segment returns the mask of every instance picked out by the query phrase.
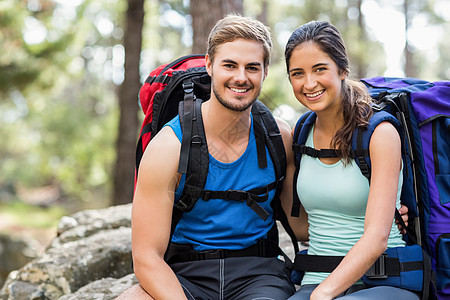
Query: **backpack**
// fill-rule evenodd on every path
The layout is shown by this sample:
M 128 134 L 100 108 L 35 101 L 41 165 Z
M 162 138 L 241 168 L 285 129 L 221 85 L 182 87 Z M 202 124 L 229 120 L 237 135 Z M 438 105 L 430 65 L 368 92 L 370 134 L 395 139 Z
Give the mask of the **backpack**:
M 409 209 L 413 209 L 411 217 L 418 215 L 414 224 L 418 242 L 427 252 L 431 257 L 432 268 L 436 275 L 437 299 L 446 299 L 450 298 L 450 81 L 444 81 L 430 82 L 413 78 L 394 78 L 376 77 L 361 80 L 369 89 L 371 96 L 387 110 L 399 119 L 405 131 L 405 143 L 409 150 L 411 165 L 409 172 L 413 175 L 408 178 L 410 192 L 409 196 L 418 204 L 415 212 L 412 205 L 405 202 Z
M 422 249 L 417 260 L 426 260 L 431 257 L 429 268 L 427 278 L 423 278 L 423 298 L 431 297 L 435 291 L 428 293 L 429 283 L 443 299 L 450 295 L 450 166 L 449 162 L 450 144 L 450 82 L 428 82 L 412 78 L 394 78 L 376 77 L 361 80 L 369 89 L 371 95 L 374 99 L 373 115 L 366 130 L 355 130 L 352 139 L 351 157 L 355 159 L 363 175 L 370 180 L 370 169 L 369 144 L 371 135 L 378 124 L 384 121 L 389 121 L 396 127 L 402 139 L 403 183 L 401 202 L 408 207 L 409 223 L 407 228 L 408 234 L 405 239 L 409 245 L 420 245 Z M 296 169 L 295 178 L 297 178 L 301 154 L 306 154 L 317 157 L 335 157 L 334 150 L 317 150 L 304 146 L 310 127 L 315 122 L 315 113 L 308 112 L 299 119 L 294 132 L 295 144 L 293 148 L 296 153 Z M 292 212 L 298 214 L 299 205 L 297 193 L 294 191 L 296 199 Z M 399 214 L 396 210 L 396 218 L 402 222 Z M 432 277 L 437 274 L 437 280 Z
M 286 171 L 286 158 L 282 138 L 276 122 L 269 109 L 256 99 L 252 107 L 252 111 L 259 167 L 263 168 L 267 167 L 267 161 L 265 147 L 268 149 L 275 168 L 276 181 L 267 186 L 247 191 L 230 190 L 226 191 L 208 191 L 203 189 L 208 172 L 209 157 L 201 114 L 201 102 L 210 98 L 211 80 L 206 71 L 204 55 L 188 55 L 179 58 L 170 63 L 159 66 L 151 72 L 140 89 L 139 98 L 141 106 L 145 116 L 141 129 L 136 151 L 135 187 L 140 162 L 143 154 L 149 142 L 163 126 L 178 114 L 183 134 L 181 144 L 178 172 L 186 175 L 185 185 L 180 198 L 174 206 L 172 215 L 171 236 L 183 213 L 191 210 L 199 197 L 205 200 L 216 198 L 240 201 L 246 204 L 262 218 L 268 218 L 268 213 L 257 203 L 266 201 L 269 190 L 276 189 L 275 196 L 271 203 L 275 220 L 279 220 L 292 240 L 295 250 L 299 251 L 297 241 L 284 213 L 279 198 Z M 278 232 L 275 227 L 269 232 L 278 249 Z M 171 259 L 170 247 L 166 254 L 166 261 Z

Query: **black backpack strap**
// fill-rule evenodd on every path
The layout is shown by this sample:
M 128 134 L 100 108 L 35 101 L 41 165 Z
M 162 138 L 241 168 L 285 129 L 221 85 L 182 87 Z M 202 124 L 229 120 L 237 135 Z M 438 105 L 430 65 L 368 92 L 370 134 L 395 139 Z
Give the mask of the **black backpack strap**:
M 403 262 L 399 261 L 398 257 L 389 257 L 385 254 L 382 254 L 369 269 L 366 273 L 366 276 L 370 277 L 383 276 L 399 276 L 401 271 L 421 270 L 424 264 L 420 262 L 410 261 Z M 343 260 L 344 256 L 311 255 L 298 253 L 296 255 L 293 268 L 300 271 L 321 272 L 331 273 L 340 263 Z
M 350 157 L 354 159 L 357 163 L 363 176 L 364 176 L 368 179 L 370 184 L 371 176 L 371 168 L 369 152 L 369 144 L 366 145 L 366 141 L 364 135 L 369 133 L 367 129 L 357 128 L 355 130 L 353 139 L 357 141 L 352 144 L 356 144 L 355 148 L 350 151 Z
M 316 116 L 312 111 L 308 111 L 300 117 L 294 129 L 293 145 L 292 148 L 295 151 L 300 148 L 300 146 L 305 144 L 309 131 L 309 130 L 314 123 Z M 295 168 L 293 186 L 293 201 L 291 211 L 291 216 L 298 217 L 300 213 L 300 199 L 298 198 L 297 183 L 301 157 L 301 153 L 295 152 Z
M 286 173 L 286 159 L 284 146 L 281 134 L 275 119 L 268 108 L 258 100 L 256 100 L 252 107 L 252 113 L 254 121 L 255 135 L 257 146 L 261 148 L 258 152 L 262 154 L 257 156 L 259 161 L 260 156 L 265 156 L 265 147 L 267 147 L 272 159 L 275 170 L 277 181 L 283 183 Z M 266 158 L 261 158 L 266 162 L 259 162 L 259 167 L 263 168 L 267 167 L 267 162 Z M 281 192 L 280 190 L 276 192 Z
M 209 201 L 211 199 L 219 199 L 236 201 L 240 202 L 244 202 L 256 213 L 264 220 L 268 219 L 269 214 L 263 207 L 258 204 L 268 200 L 269 192 L 277 187 L 278 183 L 276 181 L 267 185 L 267 186 L 255 188 L 247 191 L 241 190 L 233 190 L 217 191 L 207 190 L 195 186 L 185 185 L 185 192 L 193 198 L 197 199 L 200 198 L 205 201 Z
M 400 260 L 399 257 L 390 257 L 384 252 L 365 273 L 365 277 L 372 279 L 383 279 L 392 276 L 400 276 L 400 272 L 406 272 L 423 270 L 423 281 L 422 300 L 435 299 L 436 296 L 430 298 L 429 295 L 434 293 L 436 284 L 435 272 L 431 269 L 431 258 L 422 247 L 423 261 L 416 261 Z M 331 273 L 340 264 L 344 257 L 344 256 L 309 255 L 305 253 L 297 253 L 293 265 L 293 270 L 312 272 L 320 272 Z
M 336 150 L 332 149 L 320 149 L 320 150 L 304 145 L 293 144 L 293 149 L 296 154 L 297 153 L 301 154 L 305 154 L 312 157 L 319 158 L 330 158 L 339 157 L 339 156 Z
M 190 147 L 188 170 L 187 168 L 185 186 L 180 199 L 179 200 L 176 205 L 180 209 L 186 211 L 190 211 L 194 205 L 198 197 L 189 195 L 186 191 L 189 186 L 201 187 L 202 189 L 205 184 L 209 167 L 209 155 L 203 123 L 201 111 L 201 101 L 196 101 L 193 117 L 192 135 L 190 141 L 191 149 Z
M 171 234 L 172 235 L 184 211 L 190 211 L 194 206 L 198 198 L 186 192 L 187 188 L 190 186 L 203 187 L 205 183 L 208 172 L 209 162 L 209 156 L 203 124 L 201 113 L 201 108 L 202 100 L 193 98 L 190 104 L 181 102 L 179 106 L 179 114 L 183 135 L 180 153 L 180 162 L 182 155 L 187 155 L 188 165 L 186 172 L 186 181 L 180 199 L 174 205 L 172 217 Z M 185 132 L 187 123 L 192 124 L 191 133 Z M 186 144 L 182 144 L 185 139 L 185 134 L 187 135 L 186 142 L 189 146 L 189 150 L 186 150 Z M 193 109 L 190 113 L 185 111 L 187 109 Z M 181 122 L 182 115 L 183 117 L 183 122 Z
M 367 128 L 361 128 L 357 127 L 354 132 L 352 138 L 352 144 L 350 156 L 351 158 L 355 159 L 356 162 L 361 170 L 362 174 L 368 179 L 370 184 L 371 167 L 371 163 L 369 150 L 370 140 L 373 133 L 376 127 L 381 123 L 386 121 L 391 123 L 398 131 L 401 138 L 402 138 L 403 134 L 402 128 L 399 121 L 393 116 L 389 113 L 383 110 L 379 111 L 377 110 L 383 108 L 374 105 L 374 113 L 370 119 Z M 402 150 L 403 148 L 403 141 L 402 143 Z
M 279 247 L 277 237 L 278 237 L 278 233 L 275 223 L 268 233 L 268 238 L 259 240 L 253 245 L 247 248 L 235 250 L 221 249 L 215 249 L 200 251 L 194 250 L 192 245 L 187 245 L 170 243 L 165 255 L 165 260 L 169 265 L 174 263 L 192 261 L 214 259 L 223 259 L 231 257 L 245 257 L 249 256 L 266 257 L 275 257 L 279 255 L 283 255 L 283 253 Z M 269 238 L 273 236 L 275 238 Z
M 179 160 L 178 173 L 182 174 L 186 174 L 188 166 L 189 157 L 191 142 L 193 122 L 194 106 L 194 82 L 190 79 L 186 79 L 182 85 L 184 93 L 184 101 L 180 102 L 179 111 L 180 120 L 182 127 L 183 137 L 182 135 L 180 158 Z
M 199 251 L 193 250 L 192 245 L 179 245 L 171 243 L 169 247 L 168 255 L 166 255 L 166 260 L 168 264 L 183 262 L 214 259 L 223 259 L 233 257 L 246 257 L 250 256 L 265 257 L 275 257 L 282 254 L 280 248 L 273 241 L 265 239 L 260 240 L 254 245 L 244 249 L 234 250 L 218 249 Z
M 265 132 L 264 125 L 262 119 L 262 115 L 266 113 L 260 109 L 260 105 L 255 103 L 252 107 L 252 111 L 254 130 L 257 151 L 258 163 L 259 168 L 267 168 L 267 161 L 265 143 Z
M 287 163 L 286 158 L 286 154 L 282 137 L 276 121 L 268 108 L 259 101 L 256 101 L 253 105 L 252 109 L 255 125 L 259 122 L 259 118 L 254 116 L 259 115 L 262 122 L 262 126 L 265 139 L 265 144 L 271 156 L 273 163 L 278 184 L 276 192 L 271 205 L 273 209 L 275 219 L 280 221 L 283 227 L 290 237 L 294 248 L 295 252 L 299 252 L 298 242 L 293 231 L 288 222 L 287 217 L 282 207 L 279 197 L 281 193 L 282 187 L 286 174 L 286 169 Z

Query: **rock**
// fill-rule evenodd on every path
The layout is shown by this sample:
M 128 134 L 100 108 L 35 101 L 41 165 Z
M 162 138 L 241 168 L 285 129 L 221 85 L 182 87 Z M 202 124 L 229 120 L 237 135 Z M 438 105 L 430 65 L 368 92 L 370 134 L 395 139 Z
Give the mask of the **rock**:
M 123 291 L 129 287 L 138 283 L 138 282 L 134 274 L 130 274 L 120 279 L 110 278 L 106 278 L 98 280 L 88 284 L 72 294 L 63 296 L 58 299 L 60 300 L 103 300 L 112 299 L 116 297 Z
M 67 299 L 111 299 L 136 282 L 132 274 L 131 241 L 131 204 L 97 210 L 89 210 L 80 212 L 68 217 L 62 218 L 58 228 L 58 234 L 47 249 L 44 254 L 27 264 L 17 271 L 10 273 L 3 288 L 0 293 L 0 299 L 16 300 L 41 299 L 58 299 L 64 295 Z
M 0 286 L 3 286 L 4 280 L 11 271 L 19 268 L 23 266 L 37 256 L 37 255 L 33 248 L 27 240 L 22 239 L 17 236 L 1 233 L 0 234 Z
M 137 283 L 137 278 L 133 275 L 131 251 L 131 204 L 97 210 L 90 210 L 79 212 L 61 219 L 57 229 L 57 235 L 43 254 L 33 260 L 18 270 L 10 273 L 0 293 L 0 300 L 51 300 L 55 299 L 66 300 L 107 300 L 114 299 L 123 291 Z M 292 245 L 284 229 L 279 224 L 280 240 L 280 245 L 292 259 L 293 256 Z

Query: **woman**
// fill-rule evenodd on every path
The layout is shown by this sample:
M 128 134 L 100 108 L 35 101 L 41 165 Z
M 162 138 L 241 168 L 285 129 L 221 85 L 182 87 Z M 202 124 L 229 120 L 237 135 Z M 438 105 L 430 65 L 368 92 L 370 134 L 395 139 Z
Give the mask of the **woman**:
M 316 149 L 334 149 L 341 157 L 315 158 L 303 155 L 296 185 L 302 205 L 308 215 L 309 250 L 308 254 L 345 257 L 332 273 L 306 272 L 301 283 L 301 287 L 291 299 L 332 299 L 341 295 L 345 299 L 418 299 L 417 295 L 409 291 L 387 286 L 369 287 L 358 281 L 387 247 L 401 247 L 405 245 L 401 235 L 394 222 L 395 207 L 400 208 L 400 193 L 402 184 L 401 167 L 401 142 L 397 131 L 391 123 L 383 122 L 374 130 L 369 147 L 372 164 L 370 190 L 368 181 L 362 174 L 354 160 L 350 158 L 351 140 L 355 128 L 366 126 L 372 114 L 370 107 L 371 98 L 362 84 L 348 79 L 349 69 L 345 46 L 339 31 L 332 25 L 327 22 L 314 21 L 301 26 L 293 32 L 286 46 L 285 56 L 290 83 L 297 99 L 317 116 L 305 144 Z

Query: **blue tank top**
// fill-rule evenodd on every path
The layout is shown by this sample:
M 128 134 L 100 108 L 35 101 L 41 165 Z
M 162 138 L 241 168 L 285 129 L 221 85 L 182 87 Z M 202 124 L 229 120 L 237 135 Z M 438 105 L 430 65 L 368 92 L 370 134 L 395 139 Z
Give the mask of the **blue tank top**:
M 213 199 L 206 201 L 199 198 L 192 210 L 184 213 L 175 230 L 171 241 L 178 244 L 188 244 L 193 245 L 194 250 L 200 251 L 214 249 L 228 249 L 232 250 L 243 249 L 255 244 L 258 240 L 266 238 L 268 232 L 274 224 L 273 211 L 270 205 L 275 193 L 275 188 L 269 192 L 268 200 L 259 204 L 269 213 L 269 217 L 264 221 L 245 203 L 231 200 Z M 259 187 L 263 187 L 275 181 L 276 178 L 272 160 L 266 147 L 267 167 L 263 169 L 259 168 L 258 163 L 252 117 L 249 141 L 246 150 L 236 161 L 229 163 L 224 163 L 217 160 L 209 153 L 209 169 L 204 189 L 217 191 L 234 190 L 248 190 Z M 178 115 L 164 126 L 171 126 L 181 143 L 182 137 L 181 125 Z M 183 174 L 175 193 L 175 203 L 179 199 L 185 183 L 185 176 Z

